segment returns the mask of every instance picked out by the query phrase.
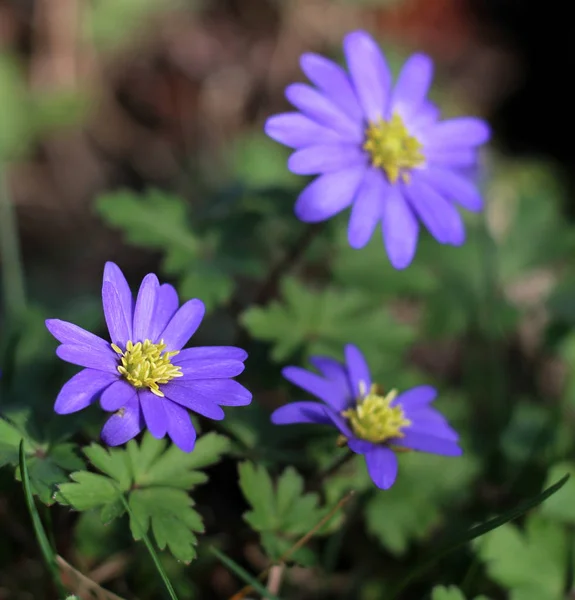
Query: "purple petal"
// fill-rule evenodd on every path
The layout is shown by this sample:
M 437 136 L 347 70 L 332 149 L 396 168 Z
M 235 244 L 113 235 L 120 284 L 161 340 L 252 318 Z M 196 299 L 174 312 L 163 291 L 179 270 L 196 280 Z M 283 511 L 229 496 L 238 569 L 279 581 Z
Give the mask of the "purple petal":
M 360 454 L 364 454 L 378 447 L 374 443 L 369 441 L 356 438 L 350 438 L 347 442 L 349 448 L 355 453 Z
M 125 443 L 140 433 L 144 426 L 144 421 L 138 400 L 135 397 L 132 401 L 109 418 L 102 429 L 101 436 L 102 440 L 109 446 L 117 446 Z
M 466 209 L 475 212 L 483 210 L 483 200 L 477 188 L 469 178 L 462 176 L 450 170 L 435 167 L 422 171 L 419 177 L 436 191 L 447 199 L 460 205 Z
M 173 364 L 180 364 L 197 359 L 202 360 L 206 359 L 223 360 L 236 360 L 245 361 L 248 355 L 246 351 L 237 347 L 227 346 L 206 346 L 202 347 L 195 347 L 182 350 L 172 361 Z
M 153 436 L 158 439 L 162 439 L 167 434 L 168 421 L 164 405 L 168 403 L 165 399 L 157 396 L 147 389 L 142 389 L 138 391 L 138 395 L 144 418 L 148 429 Z
M 270 117 L 266 122 L 264 128 L 266 134 L 271 138 L 280 143 L 293 148 L 298 148 L 319 143 L 340 143 L 344 141 L 346 137 L 331 129 L 321 125 L 314 120 L 298 112 L 290 112 L 277 115 Z
M 89 346 L 104 350 L 109 350 L 110 346 L 109 342 L 71 323 L 57 319 L 49 319 L 44 322 L 48 330 L 57 340 L 63 344 L 67 344 L 81 346 Z
M 433 64 L 431 59 L 427 55 L 421 54 L 414 54 L 407 60 L 402 69 L 392 94 L 391 108 L 391 112 L 397 112 L 404 118 L 409 118 L 423 104 L 432 81 L 433 71 Z
M 305 401 L 300 401 L 287 404 L 277 409 L 271 414 L 271 422 L 277 425 L 282 425 L 300 423 L 314 423 L 319 424 L 332 425 L 332 421 L 327 414 L 324 406 L 317 402 Z
M 127 405 L 134 400 L 137 395 L 137 389 L 133 386 L 123 379 L 118 379 L 105 390 L 100 398 L 100 405 L 102 409 L 110 412 L 114 412 Z
M 446 422 L 442 422 L 440 416 L 437 415 L 433 418 L 427 418 L 415 417 L 412 414 L 406 415 L 412 421 L 412 425 L 410 425 L 408 431 L 412 433 L 422 434 L 454 442 L 458 441 L 460 437 L 458 433 Z
M 178 309 L 179 303 L 177 292 L 173 286 L 169 284 L 162 284 L 159 288 L 157 293 L 155 310 L 151 326 L 151 340 L 157 343 L 159 340 L 159 336 Z
M 314 356 L 309 359 L 312 365 L 320 371 L 327 379 L 331 380 L 338 389 L 343 390 L 341 403 L 336 402 L 333 397 L 331 404 L 336 411 L 346 410 L 354 400 L 347 371 L 341 363 L 331 358 L 319 356 Z
M 342 386 L 340 381 L 335 381 L 323 378 L 316 374 L 299 367 L 290 366 L 292 367 L 285 367 L 282 371 L 283 377 L 292 383 L 327 403 L 337 410 L 342 406 L 348 404 L 349 386 Z
M 184 452 L 190 453 L 194 448 L 196 440 L 196 433 L 189 414 L 187 410 L 168 400 L 165 403 L 165 408 L 168 424 L 168 434 L 174 444 L 180 448 Z
M 104 281 L 102 288 L 102 296 L 103 308 L 106 322 L 112 342 L 123 348 L 125 347 L 126 343 L 130 338 L 131 332 L 130 324 L 126 321 L 123 305 L 117 290 L 112 283 L 108 281 Z
M 356 31 L 347 35 L 344 40 L 344 50 L 352 81 L 360 104 L 367 119 L 372 122 L 386 116 L 386 110 L 391 83 L 391 74 L 388 66 L 379 48 L 371 36 L 363 31 Z
M 359 188 L 352 207 L 348 230 L 348 240 L 351 247 L 357 249 L 363 248 L 368 243 L 381 219 L 383 207 L 386 201 L 385 197 L 390 191 L 390 187 L 387 183 L 381 170 L 369 168 Z
M 114 262 L 106 262 L 104 270 L 103 282 L 109 282 L 116 289 L 120 302 L 125 321 L 128 325 L 128 339 L 131 339 L 132 333 L 131 329 L 133 316 L 133 300 L 131 291 L 126 279 L 121 270 Z
M 408 448 L 419 451 L 448 456 L 458 456 L 462 454 L 462 450 L 454 440 L 437 437 L 436 436 L 415 431 L 406 429 L 403 437 L 397 439 L 394 443 L 402 447 Z
M 369 474 L 372 480 L 377 487 L 381 489 L 389 489 L 394 483 L 396 479 L 398 470 L 398 463 L 397 458 L 394 452 L 388 448 L 376 446 L 365 454 L 366 463 Z
M 428 101 L 424 101 L 415 113 L 409 117 L 408 128 L 410 132 L 418 137 L 422 133 L 429 129 L 429 127 L 439 120 L 440 115 L 440 111 L 436 105 Z
M 220 420 L 224 418 L 225 414 L 222 408 L 218 405 L 214 399 L 197 393 L 193 391 L 187 386 L 178 385 L 172 381 L 162 386 L 162 390 L 167 398 L 201 415 L 214 420 Z
M 391 264 L 397 269 L 404 269 L 411 263 L 416 252 L 419 232 L 419 224 L 409 204 L 397 188 L 393 187 L 383 203 L 382 214 L 382 232 L 384 245 Z
M 462 117 L 439 122 L 426 131 L 426 147 L 435 148 L 467 148 L 470 146 L 478 146 L 489 140 L 490 136 L 490 129 L 487 123 L 481 119 L 470 117 Z
M 441 195 L 436 192 L 428 185 L 414 178 L 412 182 L 404 187 L 404 191 L 408 198 L 411 205 L 432 235 L 438 242 L 457 246 L 463 244 L 465 240 L 465 231 L 462 219 L 456 208 Z
M 180 381 L 188 380 L 207 379 L 234 377 L 243 372 L 245 366 L 242 361 L 234 360 L 193 359 L 182 363 L 178 363 L 182 368 L 183 376 Z
M 183 304 L 173 316 L 160 336 L 166 345 L 167 351 L 180 350 L 188 341 L 196 331 L 202 321 L 205 311 L 204 303 L 198 299 L 192 299 Z
M 153 326 L 152 321 L 154 314 L 159 284 L 158 277 L 154 274 L 148 274 L 143 279 L 139 290 L 134 311 L 133 330 L 133 343 L 141 342 L 152 337 L 151 334 Z
M 363 355 L 357 347 L 351 344 L 347 344 L 344 351 L 346 362 L 354 396 L 358 398 L 362 397 L 369 392 L 371 385 L 371 379 L 368 365 Z
M 362 111 L 352 86 L 347 75 L 342 67 L 330 60 L 317 54 L 311 53 L 304 53 L 300 59 L 300 64 L 302 69 L 308 78 L 329 98 L 342 109 L 345 114 L 349 115 L 355 120 L 361 121 L 363 117 Z
M 328 219 L 348 207 L 352 202 L 359 186 L 366 172 L 365 167 L 357 166 L 319 176 L 302 191 L 296 202 L 294 210 L 297 218 L 305 222 L 318 222 Z
M 393 406 L 400 405 L 411 411 L 428 406 L 437 396 L 437 390 L 431 386 L 427 385 L 423 385 L 412 388 L 411 389 L 401 393 L 395 398 L 391 404 Z
M 464 168 L 476 166 L 478 158 L 476 150 L 467 148 L 459 149 L 431 148 L 424 148 L 426 160 L 429 164 L 428 168 L 436 167 L 457 168 Z
M 98 395 L 117 379 L 117 375 L 96 370 L 90 369 L 84 369 L 75 375 L 67 382 L 63 386 L 56 399 L 54 407 L 54 411 L 59 414 L 67 414 L 79 411 L 90 405 L 93 401 L 97 399 Z
M 324 144 L 322 145 L 314 145 L 298 150 L 291 155 L 288 161 L 288 169 L 295 174 L 306 175 L 311 175 L 321 173 L 327 173 L 359 165 L 367 166 L 368 160 L 367 156 L 363 150 L 356 144 Z
M 295 83 L 290 85 L 286 88 L 285 95 L 289 102 L 299 109 L 306 115 L 320 124 L 334 130 L 347 140 L 358 143 L 362 142 L 363 136 L 363 129 L 361 121 L 355 122 L 337 107 L 332 101 L 328 99 L 321 93 L 308 85 L 300 83 Z
M 354 439 L 355 437 L 353 432 L 349 426 L 346 419 L 329 407 L 325 406 L 325 410 L 326 414 L 331 421 L 331 422 L 340 432 L 343 435 L 348 439 Z
M 195 395 L 200 396 L 217 404 L 227 406 L 244 406 L 249 404 L 252 399 L 252 394 L 245 388 L 235 380 L 227 379 L 213 379 L 191 380 L 184 378 L 177 380 L 177 385 L 181 385 Z
M 80 366 L 106 372 L 113 373 L 117 378 L 118 355 L 110 348 L 105 350 L 93 347 L 67 344 L 62 344 L 55 350 L 58 357 L 67 362 Z

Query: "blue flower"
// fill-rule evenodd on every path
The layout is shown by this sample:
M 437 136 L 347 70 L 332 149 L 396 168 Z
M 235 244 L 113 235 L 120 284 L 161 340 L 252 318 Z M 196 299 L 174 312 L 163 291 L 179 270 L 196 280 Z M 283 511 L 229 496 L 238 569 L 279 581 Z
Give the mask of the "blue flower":
M 424 54 L 414 54 L 404 65 L 397 81 L 393 86 L 390 70 L 378 46 L 366 32 L 358 31 L 346 35 L 344 49 L 350 75 L 337 64 L 319 55 L 308 53 L 301 56 L 301 68 L 316 87 L 299 83 L 288 86 L 285 97 L 300 111 L 269 117 L 265 127 L 266 133 L 276 141 L 295 149 L 289 160 L 288 168 L 298 175 L 320 175 L 303 190 L 295 205 L 295 213 L 300 220 L 307 222 L 323 222 L 351 205 L 347 239 L 353 248 L 362 248 L 367 244 L 377 226 L 381 221 L 384 244 L 392 265 L 399 269 L 408 267 L 416 252 L 420 220 L 439 243 L 459 246 L 465 241 L 464 225 L 455 204 L 472 211 L 482 210 L 482 199 L 469 174 L 477 165 L 477 148 L 489 139 L 489 127 L 483 120 L 469 117 L 440 121 L 438 108 L 426 98 L 432 79 L 432 60 Z
M 220 405 L 241 406 L 251 403 L 251 393 L 231 378 L 242 373 L 247 353 L 239 348 L 222 346 L 182 349 L 198 328 L 204 316 L 204 304 L 198 299 L 189 300 L 180 307 L 176 290 L 169 284 L 160 284 L 155 274 L 149 274 L 143 279 L 135 303 L 125 277 L 117 265 L 109 261 L 105 266 L 102 291 L 103 308 L 111 343 L 71 323 L 55 319 L 46 320 L 46 327 L 61 344 L 55 352 L 61 359 L 84 368 L 64 385 L 55 402 L 54 411 L 60 414 L 69 414 L 84 409 L 98 399 L 103 410 L 115 413 L 107 420 L 100 435 L 109 446 L 121 445 L 134 437 L 147 427 L 153 436 L 159 439 L 167 434 L 180 449 L 189 453 L 195 445 L 196 435 L 188 410 L 215 420 L 224 419 L 224 412 Z
M 355 453 L 364 455 L 370 476 L 376 486 L 383 489 L 391 488 L 396 479 L 398 469 L 397 452 L 413 450 L 448 456 L 459 456 L 462 452 L 458 442 L 459 437 L 446 420 L 431 404 L 438 394 L 432 386 L 419 386 L 398 394 L 394 391 L 384 394 L 372 383 L 368 366 L 359 349 L 349 344 L 345 348 L 345 365 L 326 357 L 316 356 L 309 359 L 321 375 L 293 366 L 284 368 L 283 374 L 286 379 L 323 401 L 322 403 L 311 401 L 299 401 L 282 406 L 273 413 L 271 419 L 274 424 L 314 423 L 335 426 L 350 449 Z

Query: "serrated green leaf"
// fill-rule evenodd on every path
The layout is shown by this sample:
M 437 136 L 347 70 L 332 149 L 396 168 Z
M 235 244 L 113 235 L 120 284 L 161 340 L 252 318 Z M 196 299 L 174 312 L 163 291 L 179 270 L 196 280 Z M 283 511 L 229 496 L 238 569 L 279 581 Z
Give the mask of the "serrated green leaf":
M 148 531 L 150 524 L 157 544 L 160 549 L 168 547 L 173 555 L 179 560 L 190 562 L 196 555 L 195 547 L 197 540 L 194 532 L 203 533 L 204 528 L 201 516 L 192 507 L 193 503 L 190 497 L 184 491 L 170 488 L 155 487 L 153 488 L 135 490 L 130 494 L 129 503 L 132 513 L 130 523 L 134 539 L 141 539 L 141 529 Z
M 575 524 L 575 464 L 568 462 L 564 462 L 553 465 L 549 470 L 544 487 L 547 487 L 559 479 L 566 474 L 570 475 L 569 479 L 561 489 L 544 503 L 541 508 L 541 513 L 551 520 L 571 525 Z
M 135 481 L 141 482 L 148 472 L 151 466 L 162 454 L 165 449 L 167 444 L 165 439 L 158 439 L 149 434 L 145 434 L 142 438 L 139 444 L 134 440 L 130 440 L 126 446 L 126 450 L 130 460 L 132 473 Z
M 109 448 L 105 449 L 97 444 L 93 444 L 83 449 L 84 453 L 96 468 L 116 481 L 120 491 L 126 491 L 130 488 L 132 481 L 131 467 L 128 454 L 124 450 Z
M 456 586 L 451 586 L 447 587 L 443 586 L 435 586 L 432 591 L 431 600 L 466 600 L 466 598 L 462 591 Z M 474 599 L 477 600 L 490 600 L 485 596 L 479 596 Z
M 244 495 L 254 510 L 244 514 L 244 518 L 258 531 L 269 531 L 274 530 L 277 524 L 276 515 L 276 504 L 273 486 L 271 478 L 266 470 L 263 466 L 254 464 L 246 461 L 238 465 L 239 479 L 240 486 Z
M 57 495 L 57 500 L 63 504 L 68 504 L 77 510 L 82 511 L 102 506 L 117 501 L 120 493 L 114 482 L 106 476 L 101 475 L 84 471 L 71 473 L 70 478 L 76 483 L 66 483 L 59 486 L 59 491 Z
M 6 464 L 17 464 L 19 453 L 19 445 L 22 435 L 18 429 L 12 424 L 4 419 L 0 418 L 0 467 Z

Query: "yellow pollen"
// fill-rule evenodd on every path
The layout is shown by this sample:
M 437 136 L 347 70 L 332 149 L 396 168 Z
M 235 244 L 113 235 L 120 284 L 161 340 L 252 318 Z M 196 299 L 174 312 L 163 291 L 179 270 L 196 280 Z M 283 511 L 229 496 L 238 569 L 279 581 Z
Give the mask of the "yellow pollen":
M 358 400 L 356 408 L 347 409 L 341 413 L 348 420 L 355 435 L 361 439 L 376 443 L 381 443 L 393 438 L 403 438 L 402 428 L 407 427 L 412 424 L 405 416 L 401 406 L 390 406 L 397 395 L 397 391 L 393 390 L 384 396 L 379 393 L 377 385 L 372 385 L 369 393 L 365 394 L 365 387 L 361 390 L 361 395 Z
M 375 122 L 371 122 L 366 130 L 366 139 L 363 148 L 370 153 L 372 165 L 381 169 L 385 172 L 390 183 L 396 183 L 400 176 L 405 183 L 409 183 L 409 171 L 414 168 L 424 163 L 425 158 L 421 151 L 423 146 L 416 137 L 410 135 L 402 119 L 398 114 L 394 114 L 389 122 L 381 119 Z
M 179 351 L 164 352 L 166 347 L 162 339 L 157 345 L 147 339 L 135 344 L 131 341 L 127 342 L 125 352 L 115 344 L 111 345 L 113 350 L 121 356 L 121 363 L 117 368 L 119 373 L 131 384 L 137 388 L 148 387 L 156 396 L 163 397 L 164 393 L 160 390 L 159 385 L 167 383 L 171 380 L 182 376 L 181 367 L 172 365 L 171 358 L 177 355 Z

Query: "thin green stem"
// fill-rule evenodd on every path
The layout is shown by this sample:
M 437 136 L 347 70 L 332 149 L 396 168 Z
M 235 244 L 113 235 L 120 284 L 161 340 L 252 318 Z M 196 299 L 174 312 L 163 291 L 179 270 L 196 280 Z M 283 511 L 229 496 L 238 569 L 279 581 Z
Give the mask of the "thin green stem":
M 8 319 L 17 319 L 25 309 L 26 299 L 23 267 L 16 214 L 10 198 L 7 179 L 7 170 L 5 165 L 0 165 L 0 251 L 2 262 L 2 281 L 5 309 Z

